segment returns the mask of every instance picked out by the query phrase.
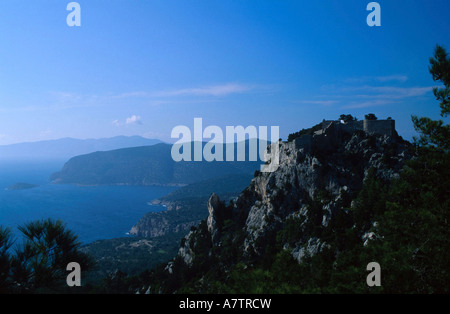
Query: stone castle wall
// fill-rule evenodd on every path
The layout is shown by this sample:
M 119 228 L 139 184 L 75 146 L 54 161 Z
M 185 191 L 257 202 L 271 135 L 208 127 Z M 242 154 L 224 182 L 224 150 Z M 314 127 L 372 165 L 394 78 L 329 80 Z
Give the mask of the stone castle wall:
M 322 125 L 322 132 L 319 133 L 324 133 L 326 129 L 332 125 L 336 125 L 342 131 L 351 133 L 357 130 L 366 131 L 364 132 L 384 135 L 393 136 L 395 132 L 395 120 L 387 119 L 389 120 L 371 120 L 351 121 L 346 123 L 342 123 L 338 121 L 323 120 Z
M 313 148 L 323 151 L 333 148 L 339 141 L 341 132 L 352 133 L 358 130 L 373 134 L 393 136 L 395 133 L 395 120 L 387 119 L 389 120 L 370 120 L 352 121 L 345 123 L 341 123 L 340 121 L 328 120 L 323 120 L 321 129 L 315 132 L 314 135 L 306 134 L 294 139 L 292 143 L 287 143 L 292 149 L 297 150 L 303 149 L 304 153 L 308 153 L 311 152 Z
M 340 123 L 340 129 L 346 132 L 352 133 L 357 130 L 364 130 L 364 121 L 350 121 L 352 122 L 344 123 Z
M 395 127 L 395 120 L 364 120 L 363 123 L 363 130 L 368 133 L 372 133 L 384 135 L 393 136 L 394 135 Z

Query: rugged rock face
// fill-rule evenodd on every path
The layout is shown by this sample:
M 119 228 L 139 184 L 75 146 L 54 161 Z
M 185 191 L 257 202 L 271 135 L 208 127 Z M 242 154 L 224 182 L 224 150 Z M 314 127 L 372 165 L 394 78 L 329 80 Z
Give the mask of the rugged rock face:
M 284 247 L 290 247 L 293 257 L 299 261 L 306 255 L 312 256 L 328 245 L 323 240 L 308 233 L 307 225 L 312 223 L 327 226 L 333 218 L 337 208 L 350 207 L 351 200 L 360 189 L 370 169 L 374 170 L 377 177 L 387 182 L 396 177 L 406 161 L 411 158 L 410 144 L 399 137 L 395 131 L 392 136 L 369 133 L 359 130 L 349 132 L 331 122 L 326 129 L 316 133 L 307 139 L 302 138 L 289 142 L 280 142 L 280 166 L 274 173 L 259 173 L 241 195 L 226 207 L 216 194 L 211 195 L 208 204 L 209 215 L 207 221 L 207 228 L 213 247 L 220 247 L 222 240 L 222 227 L 230 220 L 237 226 L 236 230 L 244 230 L 244 239 L 241 246 L 243 256 L 251 260 L 263 256 L 268 244 L 273 240 L 277 232 L 287 223 L 288 219 L 303 219 L 302 230 L 299 231 L 302 235 L 295 244 L 286 243 Z M 179 256 L 190 265 L 195 258 L 194 250 L 185 248 L 180 249 Z M 320 213 L 311 221 L 312 204 L 319 201 L 321 205 Z M 192 243 L 195 239 L 195 232 L 191 232 L 186 238 L 185 243 Z
M 162 236 L 172 233 L 177 233 L 181 232 L 184 233 L 188 232 L 189 228 L 198 224 L 201 220 L 203 216 L 201 213 L 192 212 L 189 205 L 178 204 L 177 202 L 166 202 L 162 205 L 166 205 L 167 211 L 157 212 L 150 212 L 143 216 L 131 229 L 128 233 L 141 237 L 150 238 Z M 191 211 L 191 215 L 187 214 Z
M 219 233 L 219 229 L 218 224 L 220 220 L 220 212 L 222 205 L 218 196 L 214 193 L 213 193 L 209 199 L 208 202 L 208 209 L 209 215 L 207 219 L 207 226 L 208 230 L 210 233 L 213 241 L 217 240 Z
M 239 174 L 216 178 L 185 186 L 159 199 L 151 201 L 151 205 L 161 205 L 165 206 L 167 210 L 162 212 L 152 212 L 147 214 L 138 221 L 130 230 L 130 234 L 148 238 L 166 235 L 170 233 L 182 233 L 186 234 L 192 226 L 198 225 L 200 221 L 208 217 L 209 211 L 206 209 L 211 193 L 220 191 L 220 194 L 223 199 L 232 199 L 239 195 L 242 190 L 247 187 L 253 176 L 250 174 Z

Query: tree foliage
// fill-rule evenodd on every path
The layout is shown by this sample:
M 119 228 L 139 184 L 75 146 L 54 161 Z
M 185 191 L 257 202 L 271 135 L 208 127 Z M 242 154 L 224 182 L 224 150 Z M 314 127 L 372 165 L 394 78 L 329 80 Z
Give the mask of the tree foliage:
M 441 83 L 444 87 L 435 87 L 433 90 L 436 99 L 440 101 L 441 115 L 443 117 L 447 117 L 450 112 L 450 59 L 448 54 L 443 46 L 437 45 L 435 49 L 434 57 L 430 58 L 430 63 L 429 70 L 432 76 L 433 80 Z M 433 120 L 427 117 L 418 117 L 413 115 L 412 120 L 415 128 L 420 134 L 420 138 L 415 138 L 415 141 L 419 146 L 448 151 L 450 147 L 450 124 L 444 124 L 444 120 Z
M 9 252 L 9 250 L 12 244 L 11 235 L 11 231 L 8 229 L 0 226 L 0 292 L 6 291 L 10 283 L 9 276 L 9 271 L 10 267 L 11 259 Z
M 22 293 L 51 292 L 56 292 L 66 287 L 65 279 L 67 275 L 66 267 L 69 262 L 77 262 L 83 271 L 88 271 L 93 267 L 94 263 L 90 257 L 80 251 L 81 243 L 77 241 L 77 237 L 71 230 L 67 229 L 62 221 L 49 219 L 44 220 L 34 221 L 18 227 L 23 237 L 23 242 L 19 246 L 15 248 L 15 254 L 10 254 L 10 250 L 12 242 L 11 237 L 11 232 L 7 229 L 0 229 L 0 288 L 7 292 Z
M 450 111 L 450 60 L 449 56 L 444 47 L 437 45 L 435 49 L 435 53 L 434 57 L 430 58 L 430 63 L 429 70 L 432 75 L 434 81 L 440 81 L 444 86 L 440 88 L 436 86 L 433 90 L 436 99 L 440 101 L 441 116 L 446 117 Z
M 341 114 L 339 118 L 339 120 L 343 121 L 345 123 L 353 121 L 357 121 L 357 118 L 352 116 L 351 114 Z
M 375 114 L 371 113 L 367 114 L 365 116 L 366 121 L 367 120 L 376 120 L 378 119 Z

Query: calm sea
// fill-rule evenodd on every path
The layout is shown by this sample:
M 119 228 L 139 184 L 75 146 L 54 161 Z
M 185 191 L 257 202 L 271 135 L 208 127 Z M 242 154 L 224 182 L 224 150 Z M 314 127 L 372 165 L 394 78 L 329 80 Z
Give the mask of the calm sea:
M 136 222 L 145 214 L 152 211 L 165 210 L 162 206 L 147 205 L 148 202 L 174 191 L 174 187 L 113 186 L 91 186 L 59 185 L 51 184 L 48 178 L 52 173 L 61 169 L 63 162 L 59 161 L 32 162 L 18 161 L 0 161 L 0 225 L 10 228 L 15 236 L 19 236 L 17 226 L 33 220 L 50 218 L 63 220 L 69 228 L 79 236 L 79 240 L 85 244 L 96 240 L 114 238 L 127 236 L 127 233 Z M 6 190 L 7 187 L 20 182 L 40 185 L 32 189 L 20 190 Z

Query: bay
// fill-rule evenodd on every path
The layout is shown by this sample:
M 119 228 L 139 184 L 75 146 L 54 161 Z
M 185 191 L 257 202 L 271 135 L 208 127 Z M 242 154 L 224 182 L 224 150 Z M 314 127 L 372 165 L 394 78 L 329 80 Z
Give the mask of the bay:
M 0 161 L 0 225 L 10 228 L 14 235 L 18 238 L 17 226 L 32 221 L 49 218 L 62 220 L 77 235 L 79 240 L 84 244 L 97 240 L 129 236 L 126 234 L 136 222 L 148 212 L 165 210 L 164 206 L 148 205 L 149 201 L 165 195 L 176 189 L 175 187 L 159 186 L 85 186 L 52 184 L 49 180 L 50 175 L 62 167 L 64 161 Z M 39 185 L 33 188 L 20 190 L 6 190 L 9 186 L 20 182 Z

